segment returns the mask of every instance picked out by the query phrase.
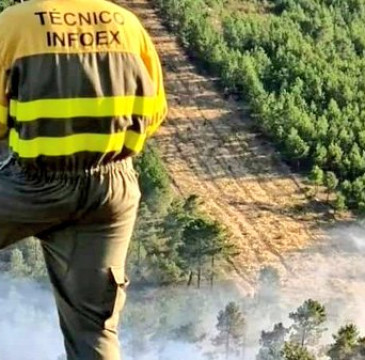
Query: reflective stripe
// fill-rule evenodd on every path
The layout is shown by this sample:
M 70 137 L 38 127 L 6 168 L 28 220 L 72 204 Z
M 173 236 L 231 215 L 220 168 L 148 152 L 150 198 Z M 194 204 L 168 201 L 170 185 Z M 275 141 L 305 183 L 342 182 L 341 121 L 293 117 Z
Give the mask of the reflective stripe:
M 39 137 L 64 137 L 79 134 L 91 133 L 96 134 L 111 134 L 131 130 L 137 133 L 144 133 L 150 118 L 141 116 L 135 116 L 117 117 L 83 117 L 59 119 L 38 119 L 33 121 L 23 122 L 18 122 L 12 117 L 13 127 L 18 133 L 20 138 L 24 140 L 30 140 Z
M 165 118 L 167 115 L 168 107 L 167 109 L 167 104 L 166 100 L 164 96 L 157 97 L 155 112 L 151 119 L 151 121 L 148 127 L 147 132 L 147 137 L 149 137 L 153 135 L 157 130 L 160 126 L 162 122 Z
M 146 116 L 153 116 L 156 106 L 156 97 L 119 96 L 121 97 L 80 98 L 68 99 L 50 99 L 38 100 L 27 102 L 22 102 L 11 99 L 10 106 L 10 115 L 14 117 L 19 122 L 32 121 L 41 118 L 63 119 L 64 118 L 80 117 L 125 116 L 137 115 Z
M 160 93 L 160 94 L 156 96 L 156 112 L 166 112 L 167 110 L 167 100 L 164 93 Z
M 142 151 L 143 150 L 143 146 L 145 142 L 146 138 L 146 134 L 140 134 L 133 131 L 127 131 L 127 132 L 124 145 L 129 149 L 132 150 L 137 153 Z
M 53 138 L 47 137 L 41 137 L 30 140 L 24 140 L 20 139 L 18 134 L 13 128 L 10 133 L 9 144 L 13 151 L 23 158 L 34 158 L 41 155 L 50 156 L 58 156 L 71 155 L 79 152 L 83 152 L 87 151 L 104 153 L 113 152 L 121 152 L 124 145 L 134 152 L 141 152 L 145 139 L 145 135 L 138 134 L 132 131 L 113 134 L 78 134 L 65 137 L 57 137 Z
M 8 107 L 6 107 L 0 104 L 0 123 L 7 126 L 8 111 Z

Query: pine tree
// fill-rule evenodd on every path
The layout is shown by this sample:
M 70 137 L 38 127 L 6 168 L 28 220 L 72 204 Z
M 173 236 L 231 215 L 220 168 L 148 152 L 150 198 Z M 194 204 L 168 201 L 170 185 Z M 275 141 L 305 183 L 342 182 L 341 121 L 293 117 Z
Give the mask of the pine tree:
M 288 329 L 284 327 L 282 323 L 277 323 L 279 324 L 275 324 L 272 331 L 262 331 L 261 334 L 260 343 L 261 347 L 257 356 L 256 355 L 256 360 L 282 360 L 282 353 L 285 342 L 285 338 L 288 332 Z
M 340 212 L 346 210 L 346 199 L 344 195 L 340 192 L 337 192 L 336 197 L 336 199 L 334 203 L 335 214 L 337 213 L 335 212 Z
M 185 226 L 182 235 L 182 242 L 178 249 L 178 252 L 190 274 L 189 276 L 188 285 L 191 284 L 193 274 L 197 274 L 197 287 L 200 288 L 203 268 L 206 264 L 208 256 L 214 259 L 218 254 L 220 254 L 229 246 L 226 241 L 225 236 L 222 229 L 218 223 L 202 217 L 196 217 L 190 219 Z M 214 260 L 211 265 L 214 267 Z
M 156 147 L 149 145 L 137 159 L 135 165 L 136 168 L 139 173 L 141 190 L 143 195 L 142 199 L 147 204 L 151 211 L 161 214 L 165 214 L 172 201 L 172 194 L 169 176 L 165 166 L 160 158 L 159 153 Z
M 327 191 L 327 201 L 329 201 L 329 197 L 332 190 L 333 192 L 337 187 L 339 182 L 336 176 L 333 172 L 329 171 L 330 172 L 326 172 L 325 177 L 325 184 L 328 190 Z
M 324 180 L 324 173 L 322 169 L 317 165 L 315 165 L 312 169 L 309 176 L 310 180 L 312 181 L 315 186 L 315 196 L 318 192 L 318 187 L 322 185 Z
M 315 163 L 321 166 L 325 165 L 327 162 L 327 150 L 325 146 L 319 142 L 320 143 L 317 143 L 315 151 L 314 158 Z
M 326 320 L 326 314 L 325 307 L 315 300 L 309 299 L 304 302 L 296 311 L 289 314 L 289 318 L 295 321 L 291 327 L 291 341 L 303 347 L 308 344 L 316 344 L 321 334 L 326 329 L 322 326 Z
M 335 142 L 331 142 L 329 146 L 328 147 L 328 160 L 327 158 L 330 167 L 333 168 L 338 168 L 341 163 L 343 152 L 340 146 Z
M 315 357 L 311 354 L 309 352 L 305 347 L 303 347 L 299 344 L 291 342 L 286 342 L 284 346 L 284 348 L 282 352 L 282 359 L 285 360 L 315 360 Z
M 291 128 L 288 136 L 285 142 L 286 147 L 288 156 L 292 159 L 297 161 L 297 167 L 299 167 L 299 160 L 307 156 L 307 155 L 309 151 L 309 147 L 307 143 L 302 139 L 295 128 Z
M 243 315 L 240 310 L 238 305 L 234 302 L 230 302 L 225 309 L 220 311 L 217 318 L 218 322 L 216 326 L 219 333 L 213 340 L 213 344 L 217 346 L 223 346 L 224 348 L 225 359 L 228 359 L 232 353 L 238 354 L 244 342 L 245 325 L 245 321 Z
M 333 337 L 335 341 L 330 347 L 327 353 L 331 360 L 346 360 L 350 359 L 354 357 L 357 349 L 359 338 L 359 332 L 357 328 L 354 324 L 347 324 L 339 329 L 339 331 Z
M 352 176 L 357 176 L 362 175 L 365 169 L 365 162 L 364 151 L 360 149 L 357 143 L 354 143 L 351 149 L 349 156 L 350 164 L 351 164 Z

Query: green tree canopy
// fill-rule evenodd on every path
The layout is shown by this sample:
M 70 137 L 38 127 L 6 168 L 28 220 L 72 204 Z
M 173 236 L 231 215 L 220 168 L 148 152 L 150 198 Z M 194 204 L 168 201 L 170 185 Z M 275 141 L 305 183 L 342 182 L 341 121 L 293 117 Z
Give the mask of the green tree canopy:
M 220 311 L 217 318 L 218 321 L 216 327 L 218 331 L 218 335 L 214 338 L 213 342 L 216 346 L 225 348 L 224 349 L 225 358 L 228 359 L 231 354 L 235 354 L 239 353 L 242 348 L 244 342 L 245 326 L 245 321 L 242 313 L 238 305 L 238 304 L 231 302 L 224 308 L 226 309 Z

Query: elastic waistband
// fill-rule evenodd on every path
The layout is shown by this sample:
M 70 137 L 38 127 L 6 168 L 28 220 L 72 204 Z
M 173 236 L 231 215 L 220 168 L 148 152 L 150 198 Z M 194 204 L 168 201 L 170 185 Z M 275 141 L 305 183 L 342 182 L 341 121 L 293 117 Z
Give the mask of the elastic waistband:
M 27 166 L 20 162 L 14 156 L 10 156 L 6 160 L 0 163 L 0 170 L 10 166 L 23 173 L 28 177 L 35 178 L 53 179 L 64 178 L 70 178 L 84 176 L 91 176 L 95 175 L 108 173 L 117 170 L 126 171 L 134 169 L 133 164 L 132 158 L 130 157 L 120 160 L 111 161 L 107 163 L 99 164 L 95 166 L 89 168 L 81 169 L 83 168 L 65 169 L 61 169 L 53 170 L 45 169 L 41 167 L 33 166 Z
M 80 173 L 82 174 L 91 175 L 101 173 L 107 173 L 114 170 L 128 170 L 133 169 L 133 165 L 132 158 L 130 157 L 122 160 L 112 161 L 108 163 L 98 165 L 89 169 L 85 169 Z

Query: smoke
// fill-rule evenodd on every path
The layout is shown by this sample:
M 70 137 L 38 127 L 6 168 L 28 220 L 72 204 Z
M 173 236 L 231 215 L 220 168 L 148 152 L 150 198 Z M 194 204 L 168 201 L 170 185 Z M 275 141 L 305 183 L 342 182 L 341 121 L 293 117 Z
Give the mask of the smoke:
M 63 354 L 63 346 L 60 332 L 57 326 L 58 321 L 52 297 L 50 291 L 31 281 L 11 279 L 3 274 L 0 278 L 0 360 L 56 360 L 59 354 Z
M 365 231 L 360 224 L 356 224 L 349 226 L 338 226 L 328 231 L 328 237 L 316 245 L 304 251 L 292 254 L 287 259 L 287 263 L 291 271 L 284 280 L 284 285 L 282 291 L 286 294 L 288 299 L 302 299 L 309 296 L 330 304 L 334 302 L 341 303 L 346 303 L 353 307 L 359 297 L 364 298 L 365 292 L 365 269 L 364 265 L 365 255 Z M 337 314 L 337 318 L 340 316 L 345 317 L 350 316 L 352 319 L 352 314 L 345 311 L 343 314 Z M 361 323 L 360 325 L 365 328 L 365 322 L 356 315 L 356 320 Z M 361 310 L 360 314 L 365 313 L 365 310 Z
M 337 225 L 327 231 L 326 237 L 305 250 L 289 254 L 286 258 L 286 264 L 288 271 L 282 276 L 280 290 L 282 305 L 284 314 L 294 310 L 307 299 L 311 298 L 325 304 L 328 317 L 327 325 L 329 330 L 324 334 L 323 341 L 328 343 L 332 342 L 332 336 L 340 327 L 350 322 L 355 324 L 365 335 L 365 229 L 360 222 L 347 225 Z
M 254 297 L 244 294 L 230 282 L 221 283 L 212 290 L 208 288 L 198 289 L 183 287 L 148 289 L 131 289 L 121 325 L 121 340 L 125 360 L 186 360 L 220 359 L 218 350 L 212 344 L 212 340 L 217 334 L 216 325 L 218 312 L 223 309 L 229 301 L 234 301 L 240 305 L 245 317 L 247 329 L 245 359 L 254 360 L 258 349 L 258 341 L 262 330 L 271 330 L 275 323 L 282 322 L 286 325 L 290 325 L 288 314 L 294 311 L 306 300 L 310 298 L 317 300 L 326 306 L 328 320 L 326 324 L 328 330 L 323 336 L 323 343 L 328 344 L 332 342 L 332 336 L 343 324 L 354 322 L 365 335 L 365 230 L 362 223 L 345 226 L 337 226 L 329 230 L 326 237 L 307 249 L 287 254 L 285 258 L 285 271 L 280 270 L 280 277 L 277 282 L 271 280 L 258 283 Z M 0 360 L 57 360 L 64 350 L 53 298 L 49 288 L 27 280 L 12 279 L 7 276 L 0 276 Z
M 121 327 L 121 339 L 124 355 L 123 359 L 128 360 L 136 359 L 141 360 L 159 360 L 182 359 L 203 360 L 204 347 L 210 347 L 203 344 L 207 329 L 214 328 L 216 320 L 216 313 L 226 305 L 226 298 L 238 298 L 238 293 L 234 294 L 235 290 L 227 290 L 224 295 L 218 288 L 212 291 L 192 289 L 188 290 L 184 287 L 179 288 L 138 290 L 130 290 L 128 303 L 123 315 L 123 323 Z M 59 360 L 64 352 L 61 333 L 58 327 L 58 319 L 53 297 L 49 288 L 30 280 L 12 278 L 6 275 L 0 275 L 0 360 Z M 214 314 L 211 318 L 205 313 Z M 202 344 L 196 345 L 202 340 Z

